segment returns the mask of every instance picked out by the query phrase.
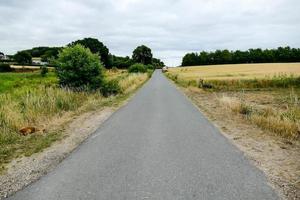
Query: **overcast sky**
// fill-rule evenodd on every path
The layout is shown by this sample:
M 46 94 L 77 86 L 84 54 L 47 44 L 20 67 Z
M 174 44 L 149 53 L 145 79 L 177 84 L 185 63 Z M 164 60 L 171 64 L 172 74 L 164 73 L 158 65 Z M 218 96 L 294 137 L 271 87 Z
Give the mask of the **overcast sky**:
M 86 37 L 96 37 L 105 44 L 114 55 L 131 55 L 134 48 L 142 43 L 151 48 L 155 57 L 161 58 L 167 65 L 179 65 L 182 57 L 185 53 L 204 50 L 227 49 L 233 50 L 238 49 L 259 48 L 274 48 L 280 46 L 300 47 L 300 0 L 0 0 L 0 51 L 13 55 L 16 51 L 37 46 L 63 46 L 72 41 Z

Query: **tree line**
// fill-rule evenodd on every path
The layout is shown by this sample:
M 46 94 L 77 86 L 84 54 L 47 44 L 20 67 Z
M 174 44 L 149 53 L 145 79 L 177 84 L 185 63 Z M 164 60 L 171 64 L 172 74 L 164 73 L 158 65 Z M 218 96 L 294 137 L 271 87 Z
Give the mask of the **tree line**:
M 276 49 L 263 49 L 265 50 L 259 48 L 255 49 L 251 49 L 244 51 L 238 50 L 234 51 L 230 51 L 226 49 L 224 50 L 218 50 L 211 52 L 203 51 L 199 53 L 188 53 L 183 57 L 182 62 L 182 66 L 210 65 L 219 64 L 230 64 L 253 63 L 267 63 L 290 62 L 300 62 L 300 48 L 291 48 L 288 46 L 286 47 L 279 47 Z
M 164 63 L 159 59 L 153 57 L 152 53 L 150 48 L 144 45 L 138 46 L 133 52 L 131 57 L 128 56 L 124 57 L 114 55 L 110 53 L 108 48 L 101 42 L 95 38 L 85 38 L 83 39 L 77 40 L 68 44 L 67 47 L 74 46 L 78 44 L 84 47 L 89 49 L 92 53 L 98 55 L 100 60 L 103 64 L 105 68 L 110 69 L 114 67 L 122 69 L 128 69 L 132 65 L 136 63 L 140 63 L 144 65 L 151 65 L 155 68 L 160 68 L 164 66 Z M 53 61 L 58 58 L 59 52 L 61 52 L 64 47 L 34 47 L 34 48 L 17 52 L 14 56 L 12 56 L 13 60 L 19 64 L 26 65 L 24 64 L 31 65 L 33 57 L 40 57 L 42 62 L 46 62 L 50 65 L 54 65 Z

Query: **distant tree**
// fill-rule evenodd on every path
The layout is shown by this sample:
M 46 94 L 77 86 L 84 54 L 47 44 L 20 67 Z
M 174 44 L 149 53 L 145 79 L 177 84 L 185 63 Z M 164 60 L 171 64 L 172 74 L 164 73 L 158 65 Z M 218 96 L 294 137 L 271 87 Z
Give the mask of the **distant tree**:
M 182 62 L 182 66 L 194 66 L 199 64 L 199 58 L 197 53 L 190 53 L 186 54 L 183 58 Z
M 32 57 L 28 51 L 20 51 L 18 52 L 14 55 L 14 59 L 17 63 L 22 65 L 31 64 L 32 62 Z
M 72 88 L 81 88 L 96 89 L 100 88 L 103 83 L 103 67 L 99 59 L 98 55 L 94 54 L 88 49 L 79 44 L 78 44 L 63 49 L 59 54 L 56 62 L 57 68 L 57 73 L 59 80 L 60 85 Z
M 69 44 L 68 46 L 77 45 L 75 44 L 80 44 L 85 47 L 90 49 L 91 52 L 100 56 L 101 61 L 107 69 L 112 67 L 110 62 L 109 61 L 109 49 L 101 42 L 97 39 L 93 38 L 83 38 L 85 39 L 75 41 Z
M 128 69 L 132 64 L 133 66 L 134 62 L 129 56 L 124 57 L 112 55 L 110 55 L 110 58 L 111 66 L 121 69 Z
M 58 57 L 59 51 L 62 49 L 60 48 L 51 48 L 46 51 L 45 52 L 42 56 L 41 54 L 41 61 L 46 62 L 48 62 L 52 59 L 56 59 Z
M 159 59 L 156 58 L 152 58 L 152 66 L 153 64 L 154 68 L 159 69 L 165 66 L 164 62 Z
M 287 47 L 280 47 L 276 49 L 267 49 L 263 50 L 259 48 L 255 49 L 250 49 L 246 51 L 242 51 L 238 50 L 234 51 L 224 50 L 217 50 L 213 52 L 207 52 L 203 51 L 199 54 L 195 53 L 188 53 L 183 57 L 182 62 L 182 66 L 204 65 L 215 64 L 219 64 L 242 63 L 249 63 L 282 62 L 300 62 L 300 49 Z
M 132 58 L 135 62 L 145 64 L 145 65 L 153 63 L 152 62 L 152 58 L 153 56 L 150 48 L 144 45 L 140 45 L 142 46 L 138 46 L 133 52 Z
M 232 59 L 232 63 L 248 63 L 249 61 L 249 52 L 247 51 L 242 51 L 238 50 L 234 52 L 233 51 Z

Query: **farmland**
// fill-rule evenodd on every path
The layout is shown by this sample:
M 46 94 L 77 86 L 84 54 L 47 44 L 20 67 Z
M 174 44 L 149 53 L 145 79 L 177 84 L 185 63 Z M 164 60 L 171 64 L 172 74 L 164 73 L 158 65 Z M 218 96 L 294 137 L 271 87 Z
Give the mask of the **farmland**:
M 105 77 L 109 80 L 117 80 L 122 91 L 123 92 L 115 96 L 105 97 L 98 92 L 91 92 L 81 91 L 77 92 L 67 89 L 58 87 L 58 78 L 54 72 L 49 72 L 46 77 L 41 77 L 39 70 L 25 73 L 0 73 L 0 166 L 2 170 L 5 169 L 5 164 L 10 162 L 14 158 L 22 156 L 29 156 L 34 153 L 42 151 L 44 148 L 49 147 L 52 143 L 65 137 L 63 126 L 71 121 L 73 117 L 94 110 L 100 110 L 106 107 L 113 107 L 117 106 L 126 99 L 149 78 L 147 74 L 130 74 L 126 71 L 118 70 L 105 70 Z M 29 127 L 35 127 L 43 132 L 26 136 L 21 136 L 18 131 L 23 127 Z
M 178 73 L 182 78 L 192 80 L 197 80 L 200 78 L 207 80 L 219 80 L 238 79 L 269 78 L 274 76 L 285 75 L 300 75 L 300 63 L 268 63 L 264 64 L 241 64 L 219 65 L 209 65 L 198 67 L 171 68 L 171 73 Z

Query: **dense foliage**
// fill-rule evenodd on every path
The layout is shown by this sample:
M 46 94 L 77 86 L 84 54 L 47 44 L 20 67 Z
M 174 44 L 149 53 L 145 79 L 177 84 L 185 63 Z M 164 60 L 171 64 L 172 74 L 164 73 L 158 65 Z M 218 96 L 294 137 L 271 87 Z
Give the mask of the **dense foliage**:
M 58 55 L 58 51 L 62 49 L 61 47 L 47 47 L 43 46 L 45 47 L 35 47 L 31 49 L 25 50 L 26 51 L 33 57 L 43 57 L 45 54 L 50 55 L 48 54 L 52 53 L 51 56 L 55 56 L 55 55 L 57 56 Z
M 98 54 L 100 57 L 102 62 L 106 68 L 111 68 L 111 65 L 109 61 L 109 49 L 101 42 L 97 39 L 93 38 L 83 38 L 85 39 L 78 40 L 71 43 L 67 46 L 71 46 L 74 45 L 79 44 L 85 47 L 90 49 L 90 51 L 94 54 Z
M 140 45 L 142 46 L 138 46 L 133 52 L 132 58 L 134 61 L 134 62 L 138 63 L 147 64 L 151 64 L 152 62 L 152 58 L 153 56 L 150 48 L 144 45 Z
M 63 86 L 73 88 L 82 88 L 95 89 L 100 88 L 103 81 L 103 76 L 102 69 L 103 67 L 99 59 L 98 55 L 94 54 L 88 49 L 79 44 L 65 48 L 59 53 L 58 58 L 56 62 L 57 68 L 57 73 L 59 80 L 60 85 Z
M 100 89 L 101 93 L 104 97 L 107 97 L 112 95 L 116 95 L 120 93 L 121 91 L 121 89 L 119 85 L 118 80 L 112 79 L 114 80 L 104 81 Z
M 10 67 L 10 65 L 9 64 L 1 63 L 0 64 L 0 72 L 10 72 L 14 70 Z
M 121 69 L 128 69 L 130 66 L 134 64 L 134 62 L 129 56 L 123 57 L 112 55 L 110 55 L 110 60 L 111 66 Z
M 128 68 L 128 72 L 131 73 L 143 73 L 147 72 L 147 67 L 144 65 L 140 63 L 135 63 L 137 64 L 134 64 Z
M 32 58 L 31 54 L 27 51 L 21 51 L 17 52 L 14 56 L 14 60 L 19 64 L 25 65 L 27 64 L 31 64 L 32 62 Z
M 164 61 L 163 63 L 160 59 L 154 58 L 152 58 L 152 65 L 157 69 L 159 69 L 165 66 Z
M 52 58 L 53 59 L 56 59 L 58 56 L 60 50 L 62 50 L 62 48 L 58 47 L 53 47 L 49 48 L 46 52 L 45 50 L 44 54 L 39 57 L 41 57 L 41 61 L 46 62 L 50 62 Z
M 234 51 L 224 50 L 217 50 L 214 52 L 207 52 L 203 51 L 199 53 L 189 53 L 184 56 L 182 60 L 182 66 L 208 65 L 217 64 L 228 64 L 251 63 L 263 63 L 286 62 L 300 62 L 300 49 L 293 48 L 287 47 L 280 47 L 276 49 L 267 49 L 263 50 L 259 48 L 257 49 L 250 49 L 246 51 L 242 51 L 238 50 Z

